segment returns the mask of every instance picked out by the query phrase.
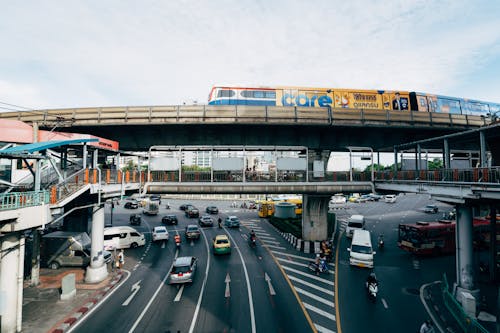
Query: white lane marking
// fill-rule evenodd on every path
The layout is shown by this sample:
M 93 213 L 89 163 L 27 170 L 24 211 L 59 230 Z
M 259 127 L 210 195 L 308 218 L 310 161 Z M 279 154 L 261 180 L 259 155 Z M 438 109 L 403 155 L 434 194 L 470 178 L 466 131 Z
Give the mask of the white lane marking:
M 105 301 L 125 283 L 131 275 L 132 274 L 128 271 L 124 269 L 121 270 L 127 274 L 126 278 L 122 278 L 119 284 L 113 287 L 109 293 L 107 293 L 105 297 L 82 316 L 81 318 L 85 318 L 91 314 L 98 309 L 101 305 L 105 303 Z M 70 333 L 75 329 L 82 323 L 85 321 L 83 320 L 79 320 L 73 325 L 69 327 L 68 333 Z
M 290 264 L 297 265 L 303 267 L 307 267 L 310 265 L 306 264 L 303 264 L 298 262 L 285 259 L 277 257 L 276 258 L 277 260 L 283 262 L 289 263 Z M 328 273 L 333 275 L 335 274 L 333 270 L 329 270 Z M 311 261 L 313 261 L 312 259 Z
M 202 300 L 208 277 L 208 274 L 210 266 L 210 260 L 211 256 L 209 255 L 208 254 L 207 264 L 205 272 L 205 275 L 200 293 L 198 299 L 196 307 L 195 312 L 193 315 L 193 317 L 189 331 L 189 333 L 193 333 L 194 330 L 201 305 Z M 202 234 L 205 241 L 206 249 L 207 253 L 210 253 L 208 241 L 203 229 L 201 229 Z
M 327 333 L 335 333 L 335 331 L 333 331 L 321 326 L 320 325 L 315 323 L 314 325 L 316 328 L 318 332 Z
M 276 295 L 276 293 L 272 285 L 271 280 L 267 273 L 265 273 L 265 280 L 268 284 L 269 291 L 272 296 Z
M 139 281 L 132 285 L 131 290 L 132 293 L 131 294 L 125 301 L 123 304 L 122 302 L 122 306 L 128 306 L 128 305 L 132 300 L 140 289 L 140 282 L 143 280 L 139 280 Z
M 336 320 L 334 315 L 327 312 L 311 305 L 307 303 L 303 303 L 305 308 L 314 312 L 325 317 L 334 321 Z
M 128 332 L 131 333 L 135 330 L 149 308 L 157 296 L 159 292 L 164 285 L 169 275 L 170 269 L 169 270 L 165 275 L 163 279 L 159 285 L 157 289 L 137 319 L 134 323 L 132 327 Z
M 301 284 L 305 285 L 309 287 L 317 290 L 332 296 L 334 296 L 334 292 L 325 288 L 320 287 L 314 284 L 308 282 L 296 277 L 292 276 L 288 276 L 289 279 Z
M 226 276 L 225 281 L 224 281 L 226 285 L 225 290 L 225 298 L 231 297 L 230 296 L 230 284 L 231 280 L 230 278 L 229 271 Z
M 308 278 L 316 280 L 320 282 L 334 286 L 334 282 L 319 277 L 313 274 L 305 273 L 301 271 L 297 270 L 287 266 L 282 265 L 283 268 L 288 271 L 294 272 L 294 273 L 308 277 Z
M 166 241 L 163 241 L 161 246 L 162 250 L 164 247 L 165 249 Z
M 382 297 L 382 302 L 385 308 L 388 309 L 388 305 L 385 299 L 383 298 Z
M 264 244 L 264 246 L 272 248 L 275 248 L 283 250 L 287 248 L 279 246 L 277 246 L 268 244 Z
M 179 290 L 175 298 L 174 297 L 174 302 L 176 302 L 180 301 L 184 288 L 184 283 L 179 289 Z
M 289 257 L 295 258 L 308 261 L 313 261 L 315 260 L 309 257 L 306 257 L 302 256 L 294 255 L 283 252 L 275 251 L 270 251 L 273 252 L 275 254 L 276 254 Z
M 266 239 L 276 240 L 276 238 L 271 236 L 268 236 L 260 235 L 257 233 L 255 234 L 257 234 L 259 238 Z
M 247 292 L 249 301 L 250 313 L 251 325 L 252 333 L 256 333 L 255 312 L 254 314 L 253 297 L 249 278 L 248 273 L 244 259 L 239 247 L 235 246 L 236 249 L 243 264 L 244 273 L 247 286 Z M 233 244 L 237 244 L 236 243 L 234 239 L 229 232 L 228 235 L 233 243 Z M 207 252 L 209 252 L 208 250 L 207 248 Z M 188 332 L 192 333 L 192 331 Z
M 278 245 L 281 245 L 279 241 L 274 241 L 263 239 L 260 240 L 265 243 L 270 243 Z
M 315 299 L 315 300 L 331 307 L 334 308 L 334 303 L 314 294 L 300 288 L 294 286 L 294 289 L 299 293 L 311 298 Z
M 134 271 L 138 268 L 140 264 L 138 263 L 134 266 L 133 271 Z

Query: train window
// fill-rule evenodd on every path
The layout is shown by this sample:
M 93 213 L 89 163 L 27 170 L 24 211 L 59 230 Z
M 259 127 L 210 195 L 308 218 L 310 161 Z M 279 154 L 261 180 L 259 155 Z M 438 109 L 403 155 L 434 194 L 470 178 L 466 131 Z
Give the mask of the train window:
M 269 92 L 257 90 L 245 90 L 241 92 L 242 97 L 249 98 L 269 98 L 268 93 Z M 273 91 L 272 93 L 275 95 L 275 94 Z M 276 96 L 272 96 L 273 98 Z
M 229 98 L 227 97 L 232 97 L 236 94 L 235 93 L 233 90 L 219 90 L 217 96 L 217 97 L 221 98 L 219 97 L 224 97 Z
M 265 97 L 267 98 L 271 98 L 275 99 L 276 97 L 276 93 L 273 91 L 266 91 L 265 93 Z
M 440 98 L 438 96 L 437 105 L 437 109 L 434 111 L 439 112 L 455 114 L 461 114 L 461 111 L 460 104 L 459 100 L 455 100 Z
M 467 114 L 484 114 L 488 113 L 489 109 L 488 105 L 486 104 L 475 102 L 465 102 L 465 109 L 467 110 Z

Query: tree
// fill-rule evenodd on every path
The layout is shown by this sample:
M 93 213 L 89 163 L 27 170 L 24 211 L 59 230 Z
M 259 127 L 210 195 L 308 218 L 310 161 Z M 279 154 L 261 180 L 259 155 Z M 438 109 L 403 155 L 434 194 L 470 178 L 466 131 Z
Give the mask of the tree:
M 442 160 L 438 158 L 434 158 L 433 160 L 428 162 L 428 170 L 438 170 L 443 168 L 443 162 Z

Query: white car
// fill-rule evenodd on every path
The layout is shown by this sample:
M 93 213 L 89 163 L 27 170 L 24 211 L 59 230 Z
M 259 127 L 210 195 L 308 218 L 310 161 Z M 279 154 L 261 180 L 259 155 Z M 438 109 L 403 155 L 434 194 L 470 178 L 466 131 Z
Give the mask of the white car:
M 163 226 L 156 226 L 158 227 L 154 227 L 152 235 L 153 241 L 166 240 L 170 239 L 169 238 L 169 234 L 167 229 Z
M 388 203 L 395 203 L 397 199 L 397 196 L 395 195 L 386 195 L 385 198 L 385 202 Z

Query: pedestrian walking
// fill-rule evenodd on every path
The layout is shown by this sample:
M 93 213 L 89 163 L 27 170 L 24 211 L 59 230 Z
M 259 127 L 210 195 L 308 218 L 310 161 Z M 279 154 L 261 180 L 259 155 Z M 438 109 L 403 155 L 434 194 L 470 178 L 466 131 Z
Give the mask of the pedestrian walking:
M 116 267 L 120 269 L 122 269 L 123 266 L 125 261 L 124 254 L 124 252 L 122 248 L 118 254 L 116 263 Z
M 435 331 L 431 322 L 432 321 L 427 320 L 421 325 L 419 333 L 434 333 Z

